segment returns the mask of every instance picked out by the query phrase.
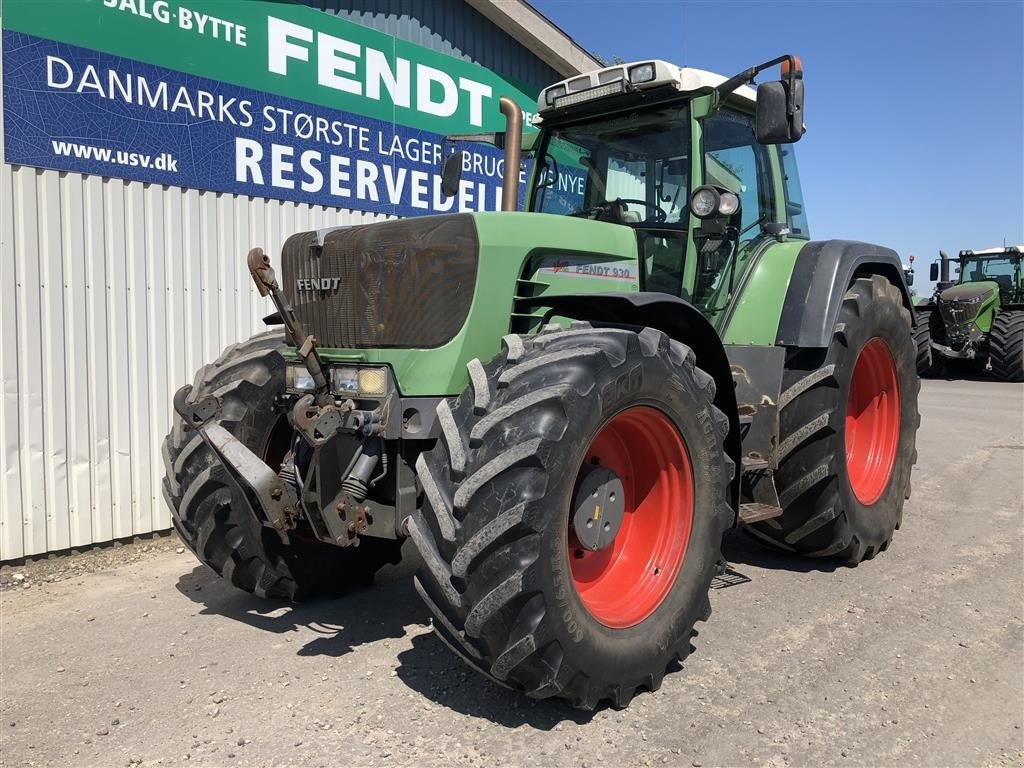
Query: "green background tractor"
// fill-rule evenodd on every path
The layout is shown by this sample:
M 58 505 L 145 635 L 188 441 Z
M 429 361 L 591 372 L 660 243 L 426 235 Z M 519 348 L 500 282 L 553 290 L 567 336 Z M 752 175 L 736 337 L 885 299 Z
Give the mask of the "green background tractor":
M 987 364 L 996 378 L 1005 381 L 1024 381 L 1024 285 L 1022 281 L 1022 262 L 1024 246 L 1009 246 L 976 251 L 963 249 L 958 256 L 958 279 L 951 282 L 949 274 L 950 259 L 942 252 L 939 260 L 931 265 L 931 279 L 937 282 L 935 294 L 929 301 L 919 304 L 915 336 L 919 348 L 918 367 L 921 376 L 934 375 L 944 368 L 954 371 L 971 372 L 984 370 Z
M 912 307 L 896 253 L 858 241 L 810 241 L 792 146 L 803 134 L 803 83 L 798 61 L 787 55 L 729 78 L 655 61 L 618 65 L 555 84 L 541 92 L 524 207 L 518 212 L 516 183 L 504 188 L 502 212 L 448 214 L 295 234 L 282 247 L 280 283 L 268 257 L 253 248 L 248 264 L 258 289 L 274 301 L 273 330 L 228 349 L 175 395 L 176 422 L 164 445 L 166 494 L 178 533 L 201 560 L 240 589 L 285 599 L 345 590 L 396 559 L 407 537 L 423 561 L 415 582 L 439 636 L 472 666 L 493 680 L 537 698 L 558 697 L 588 709 L 605 700 L 624 707 L 638 690 L 657 690 L 668 665 L 688 654 L 695 624 L 710 617 L 708 589 L 722 565 L 722 536 L 733 525 L 784 551 L 856 564 L 888 548 L 909 492 L 918 416 Z M 503 148 L 505 168 L 520 167 L 520 108 L 503 98 L 506 132 L 477 138 Z M 464 157 L 454 151 L 441 172 L 445 190 L 457 191 Z M 782 80 L 748 87 L 758 72 L 782 63 Z

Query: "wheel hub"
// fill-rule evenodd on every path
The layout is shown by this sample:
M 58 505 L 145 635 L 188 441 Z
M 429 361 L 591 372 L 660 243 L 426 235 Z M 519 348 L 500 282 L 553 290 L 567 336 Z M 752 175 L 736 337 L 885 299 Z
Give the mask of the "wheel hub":
M 576 492 L 573 505 L 574 513 L 573 524 L 577 539 L 582 546 L 592 552 L 598 552 L 610 545 L 619 531 L 625 509 L 624 492 L 621 480 L 615 472 L 606 468 L 595 466 L 582 477 Z
M 889 483 L 899 443 L 900 399 L 896 365 L 888 344 L 878 336 L 868 341 L 858 354 L 851 377 L 845 420 L 845 441 L 847 474 L 853 494 L 864 505 L 874 504 L 882 495 Z
M 677 427 L 659 410 L 645 406 L 634 406 L 618 413 L 596 434 L 587 450 L 578 478 L 567 525 L 568 558 L 574 588 L 589 615 L 608 628 L 619 629 L 635 626 L 655 612 L 667 596 L 682 566 L 693 522 L 694 484 L 689 454 Z

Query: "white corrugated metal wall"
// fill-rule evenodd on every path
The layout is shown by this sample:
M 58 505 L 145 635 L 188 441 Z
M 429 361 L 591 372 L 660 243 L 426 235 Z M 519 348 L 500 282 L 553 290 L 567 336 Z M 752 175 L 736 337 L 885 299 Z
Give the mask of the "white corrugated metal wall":
M 332 225 L 367 222 L 386 217 L 286 202 L 250 198 L 4 164 L 0 170 L 0 473 L 0 561 L 169 528 L 171 520 L 161 493 L 162 463 L 159 446 L 171 422 L 170 395 L 227 344 L 258 332 L 272 307 L 256 293 L 245 266 L 244 255 L 254 244 L 276 254 L 289 233 Z
M 0 499 L 0 562 L 169 528 L 170 521 L 160 486 L 163 470 L 159 448 L 171 418 L 170 394 L 225 346 L 263 328 L 258 319 L 271 311 L 270 303 L 257 297 L 243 259 L 254 244 L 276 255 L 288 234 L 319 227 L 377 220 L 383 216 L 2 164 L 2 119 L 0 114 Z M 503 76 L 543 85 L 562 76 L 461 0 L 300 0 L 304 4 L 489 68 Z

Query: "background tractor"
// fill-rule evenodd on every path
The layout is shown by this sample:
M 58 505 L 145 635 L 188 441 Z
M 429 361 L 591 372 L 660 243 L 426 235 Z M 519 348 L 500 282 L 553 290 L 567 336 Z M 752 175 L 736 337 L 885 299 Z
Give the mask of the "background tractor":
M 300 233 L 283 245 L 281 283 L 260 248 L 247 261 L 258 290 L 275 303 L 271 331 L 229 348 L 175 395 L 176 422 L 164 445 L 165 489 L 177 531 L 199 559 L 242 590 L 288 599 L 345 589 L 397 558 L 407 536 L 423 561 L 414 585 L 431 612 L 436 633 L 473 667 L 497 682 L 535 697 L 560 697 L 587 709 L 605 700 L 624 707 L 638 690 L 658 688 L 668 665 L 688 654 L 695 624 L 710 617 L 709 586 L 722 564 L 722 535 L 733 525 L 784 551 L 856 564 L 888 548 L 908 494 L 919 420 L 911 303 L 896 253 L 864 242 L 809 240 L 792 145 L 803 135 L 803 82 L 798 60 L 787 55 L 729 78 L 653 60 L 613 66 L 549 86 L 540 95 L 524 211 L 517 211 L 516 173 L 506 174 L 502 211 L 443 215 Z M 519 168 L 522 130 L 519 106 L 502 98 L 507 131 L 473 138 L 503 149 L 505 168 Z M 457 150 L 443 164 L 444 189 L 457 191 L 465 157 Z M 782 80 L 746 87 L 759 73 L 780 63 Z
M 1003 247 L 977 251 L 962 250 L 958 258 L 958 279 L 950 280 L 949 267 L 952 260 L 941 251 L 939 260 L 931 265 L 930 279 L 937 282 L 935 292 L 929 301 L 919 304 L 915 335 L 918 351 L 918 369 L 922 376 L 934 375 L 944 368 L 965 372 L 982 371 L 988 366 L 995 377 L 1004 381 L 1024 381 L 1024 286 L 1021 275 L 1024 246 Z

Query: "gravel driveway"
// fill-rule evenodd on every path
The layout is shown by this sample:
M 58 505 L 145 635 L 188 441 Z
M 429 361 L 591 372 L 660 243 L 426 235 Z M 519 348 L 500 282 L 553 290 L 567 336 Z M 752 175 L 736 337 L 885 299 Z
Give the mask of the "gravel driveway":
M 1021 765 L 1024 760 L 1024 440 L 1024 387 L 985 381 L 926 381 L 921 394 L 920 458 L 903 526 L 889 551 L 855 569 L 782 556 L 732 534 L 725 549 L 734 571 L 712 593 L 714 615 L 695 640 L 696 650 L 656 693 L 639 695 L 626 711 L 576 712 L 561 704 L 526 700 L 470 673 L 430 631 L 410 579 L 415 562 L 382 572 L 377 587 L 340 600 L 297 606 L 263 602 L 224 586 L 170 538 L 1 570 L 0 765 L 28 765 L 540 765 L 544 766 L 733 765 Z

